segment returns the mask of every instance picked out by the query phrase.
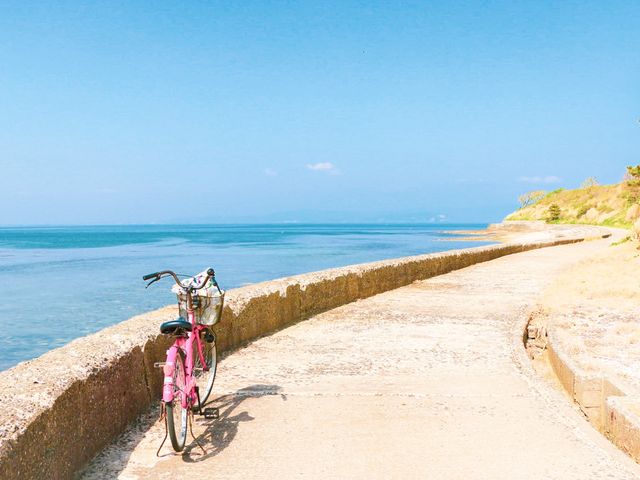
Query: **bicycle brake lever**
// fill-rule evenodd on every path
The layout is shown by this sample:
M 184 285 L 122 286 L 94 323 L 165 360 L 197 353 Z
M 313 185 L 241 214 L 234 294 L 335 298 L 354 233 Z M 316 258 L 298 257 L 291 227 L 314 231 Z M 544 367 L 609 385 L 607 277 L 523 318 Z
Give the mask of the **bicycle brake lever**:
M 148 283 L 145 287 L 145 289 L 146 289 L 152 284 L 156 282 L 160 279 L 160 277 L 156 277 L 156 278 Z

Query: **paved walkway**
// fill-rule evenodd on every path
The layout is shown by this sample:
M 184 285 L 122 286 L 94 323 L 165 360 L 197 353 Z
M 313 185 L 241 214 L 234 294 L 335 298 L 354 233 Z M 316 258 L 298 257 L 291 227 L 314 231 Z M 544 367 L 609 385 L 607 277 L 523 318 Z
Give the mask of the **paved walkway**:
M 162 459 L 154 456 L 163 434 L 162 424 L 143 422 L 93 463 L 85 478 L 226 478 L 404 478 L 461 479 L 640 479 L 640 468 L 597 433 L 564 397 L 539 379 L 531 368 L 523 350 L 520 334 L 526 312 L 555 274 L 576 261 L 608 248 L 609 240 L 550 248 L 509 256 L 421 282 L 329 311 L 255 342 L 225 359 L 220 365 L 217 391 L 225 393 L 215 402 L 222 408 L 220 421 L 198 420 L 194 427 L 198 439 L 208 448 L 205 456 L 193 443 L 184 455 L 173 454 L 169 445 L 164 447 Z

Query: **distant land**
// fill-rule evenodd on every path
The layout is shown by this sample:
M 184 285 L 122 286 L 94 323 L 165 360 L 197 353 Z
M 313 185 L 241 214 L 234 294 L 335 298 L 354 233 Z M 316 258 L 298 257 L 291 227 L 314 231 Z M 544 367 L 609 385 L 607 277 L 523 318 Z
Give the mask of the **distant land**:
M 580 223 L 615 227 L 630 228 L 636 223 L 640 221 L 640 176 L 634 176 L 633 172 L 638 173 L 638 167 L 629 167 L 627 178 L 620 183 L 611 185 L 598 185 L 596 180 L 592 178 L 586 180 L 581 188 L 571 190 L 560 188 L 551 192 L 539 191 L 528 192 L 520 197 L 521 208 L 507 216 L 504 220 L 542 220 L 551 223 Z

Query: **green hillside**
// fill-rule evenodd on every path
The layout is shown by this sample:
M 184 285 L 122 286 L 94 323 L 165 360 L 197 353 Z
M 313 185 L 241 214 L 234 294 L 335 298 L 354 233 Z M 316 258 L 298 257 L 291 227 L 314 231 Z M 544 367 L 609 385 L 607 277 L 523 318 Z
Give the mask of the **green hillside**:
M 634 185 L 631 181 L 612 185 L 595 185 L 573 190 L 559 189 L 548 193 L 540 191 L 533 203 L 522 208 L 507 216 L 504 220 L 543 220 L 553 223 L 580 223 L 629 228 L 640 216 L 640 186 Z

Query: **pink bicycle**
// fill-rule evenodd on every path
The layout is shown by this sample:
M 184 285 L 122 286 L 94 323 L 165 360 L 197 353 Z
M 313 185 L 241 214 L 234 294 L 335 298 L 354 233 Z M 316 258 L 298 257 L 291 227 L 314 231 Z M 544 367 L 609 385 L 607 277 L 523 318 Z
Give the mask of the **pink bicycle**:
M 217 356 L 214 332 L 209 328 L 220 320 L 224 299 L 224 293 L 217 284 L 214 270 L 210 268 L 204 272 L 181 281 L 176 273 L 167 270 L 143 276 L 143 280 L 148 281 L 147 287 L 166 276 L 171 276 L 175 281 L 172 291 L 178 295 L 180 318 L 163 323 L 160 328 L 161 333 L 175 337 L 174 343 L 167 351 L 166 362 L 156 362 L 156 366 L 163 368 L 164 376 L 162 399 L 162 413 L 165 419 L 165 425 L 173 447 L 176 452 L 182 451 L 185 445 L 188 425 L 193 414 L 200 414 L 213 419 L 219 417 L 217 408 L 203 408 L 211 393 L 216 374 Z M 166 439 L 166 433 L 158 452 Z

